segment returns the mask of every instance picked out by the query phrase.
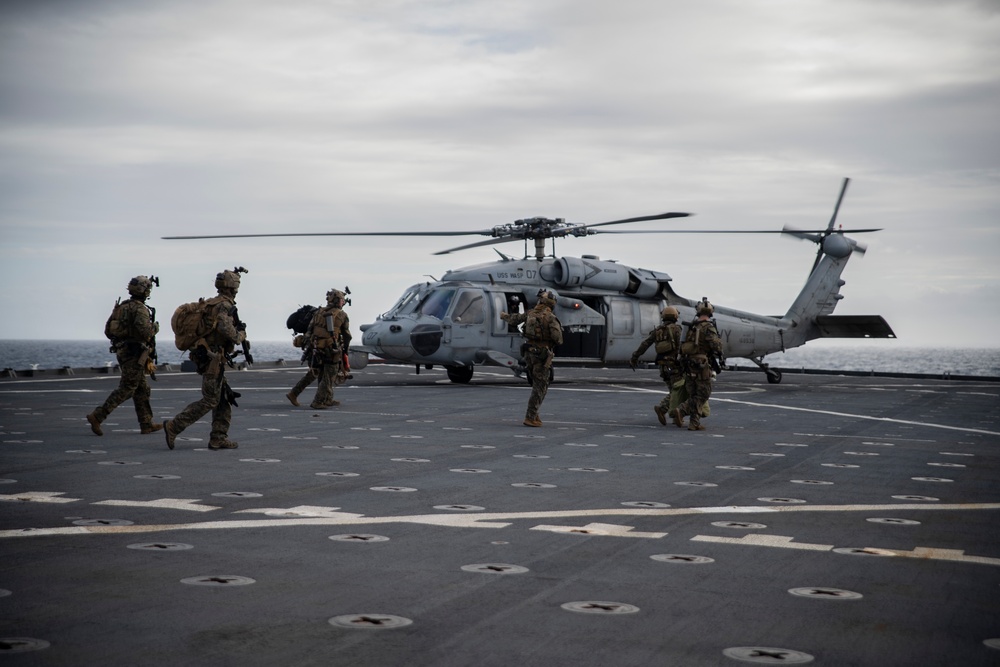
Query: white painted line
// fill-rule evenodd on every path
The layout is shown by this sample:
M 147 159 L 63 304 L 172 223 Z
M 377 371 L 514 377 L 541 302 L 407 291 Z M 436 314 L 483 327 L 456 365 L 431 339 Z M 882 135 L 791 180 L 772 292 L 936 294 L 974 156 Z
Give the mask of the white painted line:
M 163 498 L 158 500 L 148 501 L 116 500 L 108 500 L 91 503 L 95 505 L 122 506 L 173 509 L 188 511 L 206 512 L 222 508 L 219 507 L 195 504 L 202 501 L 198 499 L 185 499 Z
M 833 545 L 798 543 L 791 542 L 794 538 L 789 536 L 754 534 L 749 534 L 739 538 L 733 538 L 698 535 L 690 539 L 693 541 L 747 545 L 818 551 L 828 551 L 832 549 Z
M 1000 559 L 994 558 L 964 555 L 964 550 L 958 550 L 935 548 L 917 547 L 912 551 L 904 551 L 889 549 L 894 555 L 904 557 L 912 558 L 941 560 L 1000 566 Z
M 4 495 L 0 495 L 0 501 L 15 502 L 30 502 L 53 503 L 69 503 L 78 501 L 78 498 L 65 498 L 57 497 L 64 495 L 64 492 L 24 492 L 24 493 Z
M 709 400 L 759 407 L 826 415 L 856 419 L 933 428 L 991 435 L 1000 435 L 1000 432 L 939 424 L 872 416 L 832 411 L 771 404 L 737 400 L 735 399 L 718 398 L 714 396 Z
M 589 517 L 664 517 L 706 514 L 797 512 L 825 512 L 946 511 L 999 510 L 1000 503 L 979 503 L 930 505 L 924 504 L 846 505 L 794 505 L 780 506 L 665 508 L 647 509 L 627 508 L 443 515 L 438 514 L 373 517 L 338 511 L 334 508 L 321 508 L 306 506 L 251 511 L 269 513 L 296 513 L 300 518 L 261 520 L 218 521 L 181 524 L 82 527 L 84 531 L 62 528 L 0 531 L 0 538 L 49 535 L 146 533 L 179 530 L 207 530 L 298 526 L 361 525 L 403 523 L 468 528 L 505 528 L 517 520 Z
M 576 534 L 587 534 L 607 536 L 630 537 L 657 539 L 664 537 L 667 533 L 633 531 L 633 526 L 599 523 L 591 523 L 581 527 L 548 525 L 533 526 L 531 530 L 545 531 L 557 533 Z

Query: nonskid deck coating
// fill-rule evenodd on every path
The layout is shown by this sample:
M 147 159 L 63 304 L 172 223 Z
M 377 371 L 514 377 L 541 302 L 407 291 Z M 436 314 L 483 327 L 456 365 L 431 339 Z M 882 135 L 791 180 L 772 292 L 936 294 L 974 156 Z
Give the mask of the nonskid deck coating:
M 478 370 L 471 386 L 451 385 L 441 372 L 372 365 L 336 394 L 342 406 L 324 411 L 291 407 L 283 396 L 303 372 L 297 368 L 232 372 L 229 381 L 242 395 L 230 435 L 241 443 L 236 451 L 208 451 L 206 422 L 195 424 L 169 452 L 160 433 L 140 436 L 130 403 L 116 409 L 97 438 L 82 418 L 116 386 L 115 376 L 8 380 L 0 385 L 0 453 L 0 545 L 3 561 L 0 637 L 12 652 L 37 639 L 18 659 L 29 664 L 136 664 L 553 665 L 740 664 L 739 652 L 787 664 L 799 654 L 830 665 L 998 664 L 1000 628 L 1000 484 L 1000 387 L 988 382 L 800 376 L 769 386 L 760 375 L 724 372 L 717 382 L 705 433 L 660 426 L 651 410 L 663 387 L 654 372 L 560 369 L 542 409 L 542 429 L 520 426 L 529 388 L 507 373 Z M 154 414 L 168 418 L 200 395 L 196 375 L 162 372 L 153 387 Z M 200 578 L 214 585 L 185 586 Z

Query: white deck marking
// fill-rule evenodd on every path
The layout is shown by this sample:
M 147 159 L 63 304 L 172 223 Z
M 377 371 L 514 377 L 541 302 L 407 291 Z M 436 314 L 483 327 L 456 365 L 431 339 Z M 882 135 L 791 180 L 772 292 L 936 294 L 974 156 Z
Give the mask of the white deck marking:
M 753 546 L 762 546 L 805 550 L 828 551 L 832 549 L 834 545 L 799 543 L 792 542 L 794 538 L 789 536 L 754 534 L 749 534 L 739 538 L 719 537 L 714 536 L 698 535 L 690 540 L 695 541 L 746 545 Z
M 77 498 L 67 498 L 57 497 L 64 495 L 64 492 L 24 492 L 24 493 L 4 495 L 0 495 L 0 501 L 15 502 L 31 502 L 54 503 L 69 503 L 81 500 Z
M 219 521 L 194 523 L 117 526 L 86 526 L 82 532 L 76 529 L 58 528 L 33 529 L 28 532 L 18 529 L 0 531 L 0 538 L 49 535 L 147 533 L 181 530 L 206 530 L 302 526 L 363 525 L 402 523 L 467 528 L 506 528 L 515 520 L 590 517 L 668 517 L 712 513 L 717 514 L 795 512 L 842 512 L 901 511 L 907 510 L 927 512 L 950 511 L 999 510 L 1000 503 L 979 503 L 931 505 L 923 504 L 850 505 L 796 505 L 780 506 L 665 508 L 645 509 L 625 508 L 498 513 L 436 514 L 371 517 L 322 507 L 308 506 L 246 510 L 273 515 L 295 514 L 296 518 Z
M 691 541 L 743 545 L 822 551 L 829 551 L 833 549 L 833 545 L 798 543 L 793 542 L 794 537 L 775 535 L 752 534 L 739 538 L 734 538 L 699 535 L 695 536 Z M 1000 558 L 995 558 L 965 555 L 963 550 L 921 547 L 916 547 L 911 551 L 873 547 L 865 547 L 865 549 L 881 552 L 887 555 L 928 560 L 939 560 L 989 565 L 1000 566 Z
M 598 523 L 591 523 L 581 527 L 546 525 L 533 526 L 530 530 L 546 531 L 558 533 L 579 534 L 587 534 L 609 536 L 644 538 L 658 539 L 667 535 L 668 533 L 634 531 L 632 526 Z
M 991 435 L 1000 435 L 1000 432 L 987 430 L 945 425 L 941 424 L 897 419 L 824 410 L 779 405 L 713 397 L 712 400 L 758 407 L 804 412 L 857 419 L 883 422 L 897 424 L 909 425 Z
M 889 549 L 895 556 L 923 559 L 941 560 L 1000 566 L 1000 559 L 985 557 L 964 555 L 964 550 L 958 550 L 937 548 L 917 547 L 912 551 L 904 551 Z
M 991 435 L 1000 435 L 1000 432 L 987 430 L 945 425 L 941 424 L 897 419 L 833 411 L 763 403 L 718 397 L 716 391 L 709 401 L 724 402 L 764 408 L 823 414 L 833 416 L 875 421 L 905 425 L 919 426 L 972 433 Z M 638 387 L 630 390 L 639 393 L 657 393 L 657 391 Z M 628 388 L 617 386 L 621 391 Z M 658 393 L 664 394 L 662 389 Z
M 185 499 L 163 498 L 158 500 L 148 501 L 118 500 L 108 500 L 91 503 L 95 505 L 122 506 L 143 507 L 173 509 L 191 511 L 204 512 L 220 509 L 220 507 L 196 504 L 202 501 L 198 499 Z

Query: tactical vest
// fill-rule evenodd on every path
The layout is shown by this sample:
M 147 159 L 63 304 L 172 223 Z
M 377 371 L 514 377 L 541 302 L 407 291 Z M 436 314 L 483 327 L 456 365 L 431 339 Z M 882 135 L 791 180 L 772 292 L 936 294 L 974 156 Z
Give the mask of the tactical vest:
M 710 321 L 698 321 L 690 326 L 684 342 L 681 346 L 681 353 L 691 356 L 699 354 L 703 354 L 707 355 L 713 352 L 707 336 L 702 336 L 702 332 L 714 324 Z
M 680 343 L 680 329 L 679 325 L 673 324 L 658 326 L 655 330 L 655 350 L 657 357 L 668 356 L 673 356 L 676 352 Z
M 105 327 L 105 335 L 110 340 L 146 342 L 137 318 L 142 317 L 151 318 L 149 308 L 144 303 L 130 299 L 123 302 L 116 303 Z
M 314 347 L 319 350 L 326 350 L 335 351 L 339 349 L 340 343 L 338 336 L 340 329 L 345 321 L 346 315 L 342 309 L 330 307 L 326 307 L 317 311 L 313 317 L 311 329 Z
M 533 309 L 527 315 L 524 327 L 524 336 L 532 342 L 551 343 L 555 342 L 552 337 L 549 325 L 549 318 L 553 316 L 548 310 L 537 311 Z

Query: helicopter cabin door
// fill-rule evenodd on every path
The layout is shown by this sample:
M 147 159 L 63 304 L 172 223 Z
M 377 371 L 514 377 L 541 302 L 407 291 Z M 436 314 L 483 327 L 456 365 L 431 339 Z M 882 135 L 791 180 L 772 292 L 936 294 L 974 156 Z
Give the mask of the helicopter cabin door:
M 464 288 L 459 290 L 450 309 L 445 328 L 444 342 L 452 345 L 456 352 L 465 349 L 475 349 L 481 346 L 486 330 L 486 309 L 485 296 L 483 290 L 472 288 Z
M 606 310 L 605 305 L 600 297 L 571 297 L 584 307 L 576 309 L 557 308 L 556 313 L 563 326 L 563 344 L 556 347 L 555 354 L 557 359 L 571 358 L 581 362 L 600 362 L 603 356 L 605 333 L 607 329 L 605 325 L 606 318 L 603 314 Z
M 519 290 L 510 292 L 490 292 L 492 307 L 492 316 L 489 348 L 516 359 L 520 357 L 521 334 L 518 326 L 512 325 L 499 318 L 501 313 L 519 314 L 525 312 L 522 294 Z
M 661 303 L 657 301 L 646 301 L 633 298 L 609 297 L 607 301 L 608 334 L 604 362 L 627 362 L 640 343 L 660 322 Z M 655 352 L 647 351 L 643 358 L 655 356 Z

